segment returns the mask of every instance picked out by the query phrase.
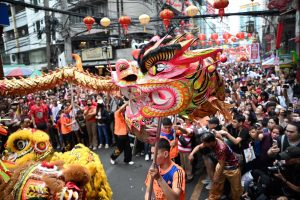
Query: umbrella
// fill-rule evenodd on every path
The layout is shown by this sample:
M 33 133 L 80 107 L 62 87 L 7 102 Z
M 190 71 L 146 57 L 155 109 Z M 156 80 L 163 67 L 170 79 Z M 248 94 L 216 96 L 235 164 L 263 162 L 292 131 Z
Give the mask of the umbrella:
M 35 69 L 30 76 L 31 78 L 35 78 L 37 76 L 41 76 L 42 74 L 42 72 L 36 69 Z
M 7 72 L 8 73 L 4 75 L 7 77 L 13 77 L 24 76 L 28 76 L 32 74 L 33 70 L 32 70 L 28 68 L 17 67 L 17 68 L 12 69 Z

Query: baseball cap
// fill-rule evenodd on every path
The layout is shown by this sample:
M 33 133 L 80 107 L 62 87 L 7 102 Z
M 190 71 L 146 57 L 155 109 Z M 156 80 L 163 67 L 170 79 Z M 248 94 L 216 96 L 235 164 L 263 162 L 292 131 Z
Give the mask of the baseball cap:
M 216 117 L 211 117 L 208 121 L 208 123 L 213 124 L 217 124 L 218 126 L 220 122 L 218 118 Z
M 294 158 L 300 158 L 300 148 L 295 146 L 291 146 L 289 147 L 284 151 L 279 154 L 281 158 L 281 159 L 286 160 L 288 160 Z

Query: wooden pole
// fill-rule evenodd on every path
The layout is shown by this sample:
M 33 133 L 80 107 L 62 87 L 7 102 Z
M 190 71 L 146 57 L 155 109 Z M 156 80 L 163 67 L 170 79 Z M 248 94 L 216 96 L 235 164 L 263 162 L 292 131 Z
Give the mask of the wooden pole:
M 162 123 L 162 119 L 160 116 L 158 119 L 157 133 L 156 136 L 157 142 L 160 137 L 161 127 Z M 157 161 L 157 156 L 158 148 L 157 144 L 158 142 L 155 143 L 154 152 L 154 156 L 152 166 L 153 169 L 157 164 L 156 159 Z M 150 190 L 148 198 L 148 200 L 151 200 L 153 188 L 153 184 L 154 180 L 151 176 L 150 188 L 149 188 Z

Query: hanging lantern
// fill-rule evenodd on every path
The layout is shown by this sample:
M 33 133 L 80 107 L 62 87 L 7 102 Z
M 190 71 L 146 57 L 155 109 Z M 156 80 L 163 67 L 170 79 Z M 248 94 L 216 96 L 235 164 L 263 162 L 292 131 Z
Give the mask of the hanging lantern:
M 88 31 L 90 31 L 91 30 L 94 23 L 95 23 L 95 19 L 92 17 L 88 16 L 84 18 L 83 21 L 84 22 L 86 26 Z
M 215 40 L 216 45 L 220 45 L 221 44 L 220 40 Z
M 199 11 L 199 10 L 196 6 L 192 5 L 191 5 L 187 7 L 186 10 L 186 15 L 190 17 L 193 17 L 197 15 Z
M 101 26 L 105 27 L 105 33 L 107 33 L 107 28 L 110 24 L 111 22 L 109 18 L 105 17 L 101 19 L 100 22 Z
M 128 30 L 128 27 L 131 22 L 131 18 L 128 16 L 122 16 L 119 18 L 119 22 L 123 29 L 125 34 L 127 34 Z
M 186 36 L 186 40 L 194 39 L 194 35 L 190 33 L 189 32 Z
M 146 32 L 146 26 L 149 24 L 150 20 L 150 16 L 146 14 L 143 14 L 139 16 L 139 20 L 142 26 L 143 24 L 144 28 L 144 32 Z
M 202 33 L 198 34 L 198 37 L 200 41 L 202 41 L 206 40 L 206 35 Z
M 241 40 L 242 40 L 246 37 L 245 36 L 244 32 L 241 32 L 237 33 L 236 37 Z
M 160 12 L 160 17 L 163 21 L 164 25 L 166 29 L 167 32 L 170 24 L 170 20 L 174 17 L 174 13 L 170 10 L 168 9 L 164 9 L 164 10 Z
M 196 6 L 192 5 L 191 5 L 187 7 L 186 10 L 186 15 L 190 17 L 192 17 L 196 16 L 198 14 L 199 10 Z M 194 19 L 192 18 L 192 23 L 194 27 Z
M 250 38 L 252 37 L 252 33 L 247 33 L 247 37 Z
M 198 47 L 198 42 L 199 41 L 195 40 L 194 41 L 192 44 L 192 46 L 196 47 L 197 45 Z
M 213 40 L 217 40 L 218 38 L 218 34 L 217 33 L 213 33 L 213 35 L 212 33 L 210 38 Z
M 228 33 L 227 32 L 223 33 L 223 39 L 227 40 L 232 36 Z
M 213 6 L 215 9 L 219 9 L 219 15 L 221 18 L 221 22 L 224 15 L 225 11 L 224 9 L 229 5 L 229 1 L 227 0 L 215 0 L 213 4 Z
M 228 39 L 225 39 L 224 42 L 226 45 L 228 43 Z
M 232 38 L 231 39 L 232 42 L 236 42 L 238 40 L 234 37 Z
M 213 44 L 212 40 L 211 42 L 210 40 L 208 43 L 209 46 L 212 46 Z
M 200 42 L 201 46 L 205 46 L 206 44 L 206 42 L 204 41 L 202 41 Z

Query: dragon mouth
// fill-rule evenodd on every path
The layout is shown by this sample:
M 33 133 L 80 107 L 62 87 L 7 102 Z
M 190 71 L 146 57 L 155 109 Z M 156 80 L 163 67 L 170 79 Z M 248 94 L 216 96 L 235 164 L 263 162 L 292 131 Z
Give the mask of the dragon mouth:
M 129 99 L 129 106 L 126 111 L 127 116 L 135 119 L 140 120 L 144 117 L 149 117 L 145 116 L 142 110 L 146 108 L 150 107 L 158 112 L 162 114 L 171 110 L 172 108 L 177 107 L 181 100 L 178 97 L 177 92 L 175 88 L 167 84 L 154 84 L 152 85 L 142 85 L 138 88 L 129 88 L 126 93 L 124 90 L 123 94 Z
M 19 154 L 15 152 L 16 153 L 9 153 L 9 154 L 5 160 L 12 162 L 14 162 L 18 159 L 21 158 L 29 153 L 30 153 L 34 150 L 33 149 L 31 146 L 29 149 Z

